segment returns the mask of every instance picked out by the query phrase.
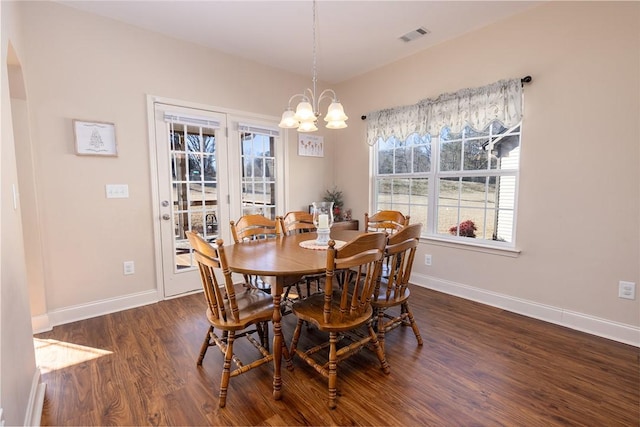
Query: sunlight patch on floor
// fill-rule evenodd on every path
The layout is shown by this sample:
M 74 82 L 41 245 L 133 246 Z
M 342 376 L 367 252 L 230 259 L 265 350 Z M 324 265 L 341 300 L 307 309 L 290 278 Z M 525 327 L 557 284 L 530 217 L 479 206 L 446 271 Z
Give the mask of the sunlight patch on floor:
M 42 339 L 34 338 L 34 344 L 36 355 L 36 362 L 42 373 L 46 373 L 114 353 L 112 351 L 104 350 L 51 339 Z

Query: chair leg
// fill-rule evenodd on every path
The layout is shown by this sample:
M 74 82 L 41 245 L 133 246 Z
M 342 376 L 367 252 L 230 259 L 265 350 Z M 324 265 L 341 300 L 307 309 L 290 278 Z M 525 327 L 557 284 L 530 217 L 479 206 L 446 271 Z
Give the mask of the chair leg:
M 378 340 L 382 349 L 383 353 L 385 350 L 385 335 L 384 314 L 384 310 L 380 308 L 378 309 L 377 310 L 377 328 Z
M 289 354 L 290 359 L 294 359 L 293 358 L 296 352 L 297 346 L 301 332 L 301 328 L 304 321 L 300 319 L 298 319 L 294 332 L 290 347 Z
M 226 400 L 230 377 L 230 369 L 233 356 L 233 345 L 235 337 L 235 331 L 230 331 L 228 335 L 227 347 L 225 355 L 220 387 L 219 396 L 219 405 L 221 408 L 226 406 Z
M 205 355 L 207 351 L 209 346 L 214 345 L 212 344 L 211 343 L 211 333 L 212 335 L 214 329 L 213 326 L 210 326 L 207 333 L 204 341 L 201 347 L 199 357 L 197 361 L 197 366 L 201 366 Z
M 403 308 L 406 312 L 406 316 L 408 317 L 410 324 L 415 335 L 419 346 L 423 345 L 423 340 L 422 338 L 416 322 L 415 321 L 414 317 L 410 309 L 409 308 L 408 303 L 404 302 L 406 303 L 402 304 Z
M 329 402 L 329 407 L 333 410 L 336 406 L 337 384 L 337 350 L 338 332 L 330 332 L 330 347 L 329 351 L 328 372 L 328 380 Z
M 260 339 L 260 343 L 268 352 L 269 350 L 269 339 L 268 322 L 260 322 L 256 324 L 256 329 L 258 333 Z
M 372 320 L 367 325 L 368 332 L 375 352 L 381 364 L 381 368 L 385 374 L 390 374 L 390 367 L 388 363 L 383 349 L 378 341 L 376 334 L 372 326 Z

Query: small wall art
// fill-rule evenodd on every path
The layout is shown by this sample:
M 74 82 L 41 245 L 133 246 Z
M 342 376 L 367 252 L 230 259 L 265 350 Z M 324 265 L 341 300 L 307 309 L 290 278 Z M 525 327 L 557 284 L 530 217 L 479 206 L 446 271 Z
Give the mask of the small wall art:
M 298 133 L 298 155 L 302 156 L 323 157 L 324 155 L 324 144 L 322 136 L 305 134 L 306 133 Z
M 91 121 L 73 120 L 74 133 L 75 139 L 75 150 L 77 155 L 102 156 L 117 156 L 117 149 L 115 133 L 115 127 L 114 123 Z

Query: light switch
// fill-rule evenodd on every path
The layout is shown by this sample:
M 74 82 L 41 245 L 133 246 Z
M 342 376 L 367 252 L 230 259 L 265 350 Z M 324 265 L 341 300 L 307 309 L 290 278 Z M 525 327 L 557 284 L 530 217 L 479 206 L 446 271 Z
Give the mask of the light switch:
M 106 198 L 129 198 L 128 184 L 106 184 Z

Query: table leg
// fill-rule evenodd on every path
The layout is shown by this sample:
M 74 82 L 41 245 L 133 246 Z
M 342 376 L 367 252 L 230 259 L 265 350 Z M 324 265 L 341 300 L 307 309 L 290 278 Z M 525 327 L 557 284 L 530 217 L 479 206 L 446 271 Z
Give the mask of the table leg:
M 273 395 L 275 400 L 280 400 L 281 396 L 281 387 L 282 383 L 281 372 L 281 363 L 283 340 L 281 325 L 281 319 L 280 304 L 282 288 L 280 284 L 280 278 L 278 278 L 276 289 L 272 292 L 274 308 L 273 317 L 273 329 L 274 333 L 273 342 L 274 367 L 273 388 Z
M 274 307 L 273 318 L 272 317 L 274 334 L 273 343 L 274 366 L 273 395 L 275 400 L 280 400 L 282 395 L 281 390 L 282 385 L 281 370 L 281 364 L 283 354 L 287 365 L 287 369 L 293 370 L 293 365 L 289 351 L 282 333 L 281 323 L 282 317 L 280 306 L 284 287 L 287 277 L 283 276 L 277 276 L 275 289 L 272 289 L 272 294 Z

